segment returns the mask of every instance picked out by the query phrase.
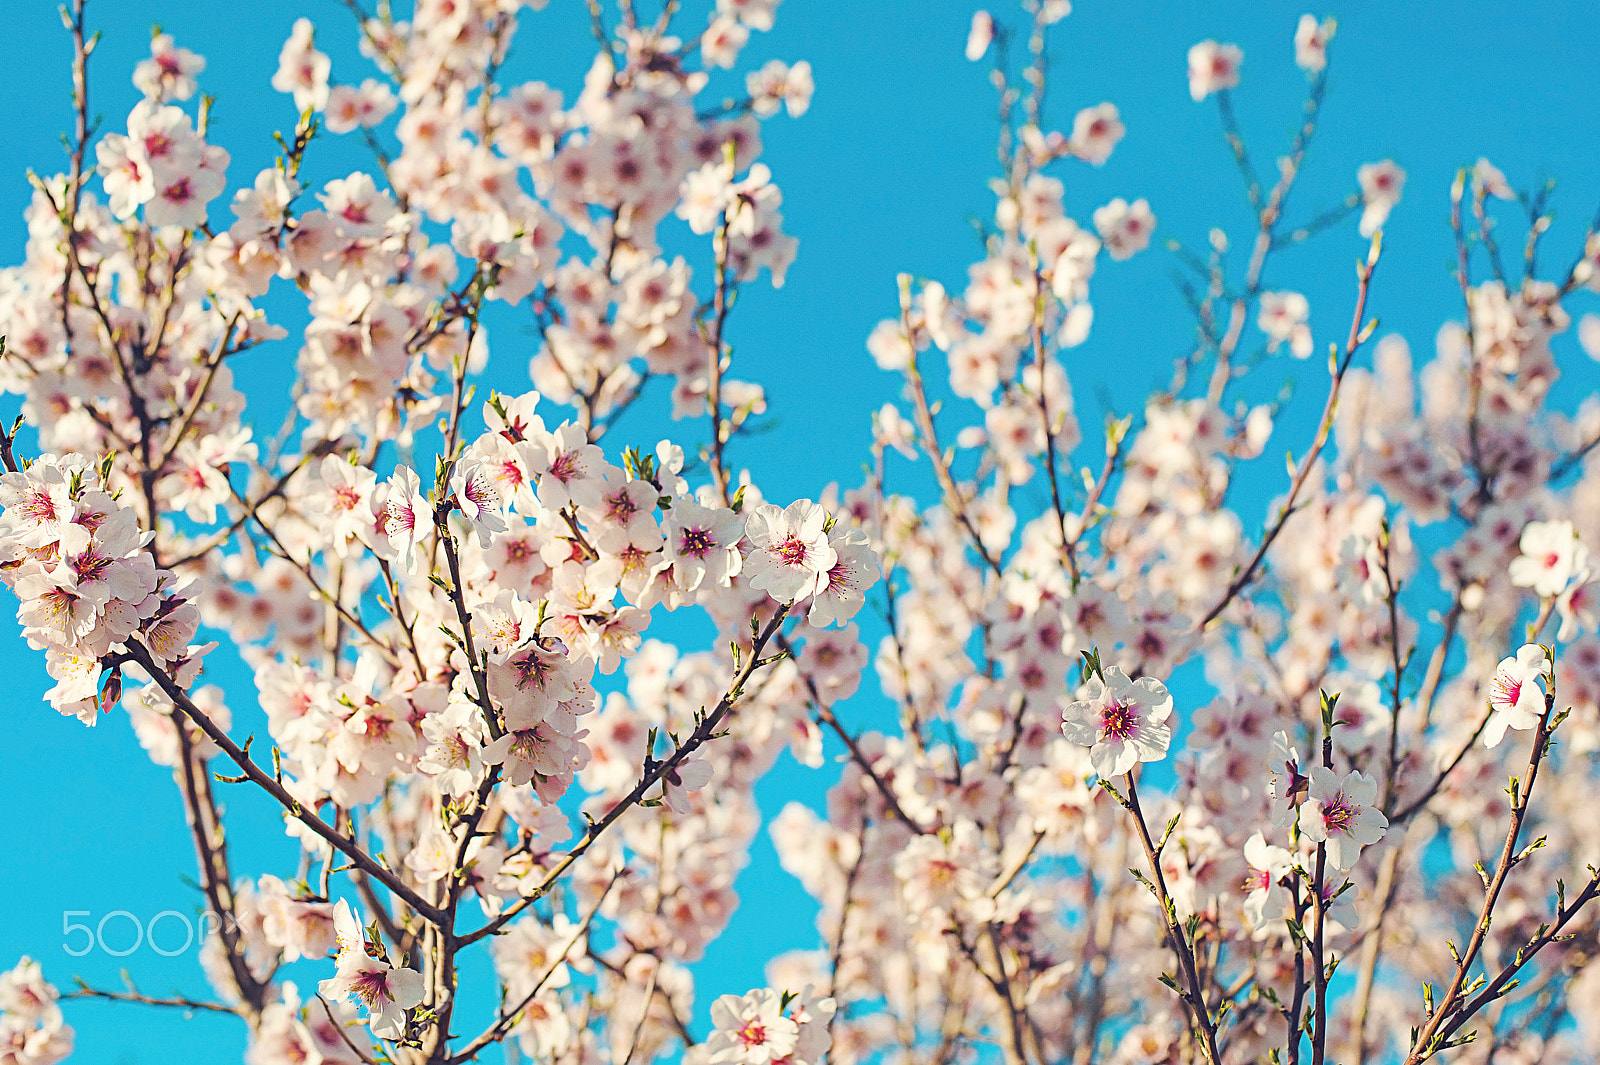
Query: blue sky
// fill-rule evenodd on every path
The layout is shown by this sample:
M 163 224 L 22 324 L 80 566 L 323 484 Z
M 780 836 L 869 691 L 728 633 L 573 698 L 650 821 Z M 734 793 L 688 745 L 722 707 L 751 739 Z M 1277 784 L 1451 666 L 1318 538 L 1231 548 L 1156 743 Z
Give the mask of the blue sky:
M 958 286 L 979 249 L 966 219 L 992 211 L 993 97 L 985 69 L 960 57 L 973 4 L 967 0 L 786 0 L 773 33 L 754 37 L 748 60 L 809 58 L 819 87 L 809 114 L 767 124 L 765 159 L 784 191 L 786 226 L 802 243 L 784 289 L 751 286 L 734 313 L 735 375 L 764 383 L 774 417 L 770 431 L 736 446 L 772 498 L 813 497 L 828 480 L 854 485 L 867 452 L 869 412 L 898 397 L 898 381 L 875 369 L 863 345 L 874 323 L 895 313 L 895 274 L 903 270 Z M 1372 309 L 1422 357 L 1460 300 L 1449 272 L 1448 185 L 1456 168 L 1486 154 L 1520 187 L 1559 179 L 1550 261 L 1564 263 L 1600 197 L 1600 69 L 1593 61 L 1600 9 L 1589 3 L 1353 2 L 1316 13 L 1339 17 L 1328 105 L 1290 215 L 1306 218 L 1352 191 L 1359 164 L 1391 155 L 1410 172 L 1404 201 L 1392 217 Z M 88 731 L 38 701 L 47 684 L 41 659 L 13 637 L 0 640 L 0 660 L 12 680 L 0 740 L 0 801 L 11 814 L 0 835 L 13 857 L 1 892 L 11 918 L 0 926 L 0 962 L 29 952 L 63 988 L 74 976 L 115 987 L 124 968 L 145 992 L 206 994 L 192 951 L 167 960 L 145 946 L 125 958 L 65 953 L 62 911 L 87 911 L 89 924 L 119 909 L 146 921 L 160 911 L 194 912 L 193 857 L 167 772 L 151 766 L 119 713 Z M 1186 48 L 1206 36 L 1236 42 L 1246 51 L 1237 107 L 1260 170 L 1269 172 L 1297 122 L 1305 87 L 1290 48 L 1298 3 L 1087 0 L 1053 34 L 1056 66 L 1046 116 L 1067 129 L 1076 110 L 1109 99 L 1120 108 L 1129 133 L 1105 167 L 1061 166 L 1069 212 L 1082 220 L 1113 196 L 1149 198 L 1162 236 L 1200 247 L 1213 224 L 1243 235 L 1250 215 L 1212 106 L 1192 103 L 1185 87 Z M 90 23 L 104 32 L 90 79 L 93 109 L 114 132 L 137 97 L 128 79 L 157 22 L 210 61 L 201 88 L 217 97 L 211 138 L 231 150 L 230 189 L 247 183 L 274 155 L 270 132 L 293 124 L 292 105 L 266 85 L 294 17 L 311 16 L 340 81 L 372 74 L 355 50 L 353 20 L 335 0 L 218 5 L 192 0 L 91 0 Z M 1096 425 L 1104 402 L 1125 413 L 1166 376 L 1193 336 L 1169 255 L 1156 247 L 1128 263 L 1103 263 L 1094 281 L 1095 332 L 1067 363 L 1085 426 Z M 68 127 L 68 43 L 51 0 L 9 0 L 0 53 L 0 266 L 22 259 L 27 168 L 50 174 L 64 164 L 58 133 Z M 778 867 L 763 836 L 739 888 L 744 901 L 728 932 L 698 968 L 701 1010 L 718 994 L 761 984 L 760 960 L 785 949 L 816 946 L 807 899 Z M 223 1061 L 243 1044 L 236 1022 L 77 1002 L 68 1008 L 85 1062 L 139 1063 L 197 1054 Z M 1353 222 L 1275 260 L 1266 284 L 1306 292 L 1319 345 L 1343 334 L 1353 289 L 1351 265 L 1364 249 Z M 592 53 L 583 3 L 554 0 L 544 13 L 526 13 L 505 82 L 538 77 L 573 94 Z M 266 801 L 241 789 L 226 795 L 238 870 L 282 872 L 293 856 Z M 1260 376 L 1268 393 L 1295 374 L 1305 378 L 1268 452 L 1303 451 L 1323 395 L 1320 359 L 1274 365 Z M 239 382 L 268 394 L 263 411 L 280 410 L 295 347 L 262 352 Z M 826 778 L 784 762 L 758 794 L 769 817 L 791 796 L 819 801 Z M 500 387 L 521 384 L 531 340 L 508 327 L 490 336 Z M 622 423 L 621 442 L 651 443 L 671 431 L 660 394 Z M 320 142 L 314 172 L 325 179 L 365 164 L 355 143 Z M 260 728 L 245 673 L 224 667 L 214 678 L 230 688 L 241 729 Z M 1592 388 L 1596 375 L 1570 335 L 1556 341 L 1559 362 Z M 1267 469 L 1257 496 L 1247 527 L 1281 486 Z M 132 937 L 127 920 L 113 917 L 105 932 L 114 947 Z M 169 918 L 159 945 L 170 951 L 183 934 Z M 3 397 L 0 412 L 9 422 L 20 401 Z M 853 721 L 876 721 L 869 697 Z

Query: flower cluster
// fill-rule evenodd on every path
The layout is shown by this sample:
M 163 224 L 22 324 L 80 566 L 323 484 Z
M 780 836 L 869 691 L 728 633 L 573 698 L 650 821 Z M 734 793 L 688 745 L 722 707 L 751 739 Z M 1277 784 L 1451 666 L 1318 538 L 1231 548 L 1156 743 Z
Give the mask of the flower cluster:
M 1335 23 L 1308 15 L 1283 28 L 1281 62 L 1305 73 L 1307 121 L 1275 167 L 1258 169 L 1231 100 L 1247 87 L 1238 46 L 1205 40 L 1188 52 L 1189 95 L 1214 102 L 1248 189 L 1250 264 L 1241 276 L 1229 232 L 1166 230 L 1198 328 L 1168 387 L 1122 402 L 1096 441 L 1080 368 L 1095 352 L 1096 293 L 1152 245 L 1158 218 L 1134 187 L 1096 206 L 1070 194 L 1086 166 L 1116 170 L 1132 114 L 1092 97 L 1058 116 L 1043 106 L 1063 0 L 1027 0 L 1027 50 L 1002 17 L 974 15 L 965 55 L 995 62 L 1001 166 L 964 276 L 900 280 L 865 351 L 902 391 L 877 411 L 861 479 L 780 500 L 745 461 L 768 397 L 733 351 L 748 285 L 781 286 L 798 249 L 763 144 L 768 119 L 806 115 L 816 86 L 808 61 L 742 62 L 778 0 L 717 0 L 701 13 L 591 4 L 595 58 L 570 87 L 522 79 L 512 44 L 536 15 L 500 0 L 420 0 L 404 21 L 384 5 L 360 22 L 361 70 L 337 69 L 310 20 L 295 22 L 271 82 L 289 119 L 278 160 L 226 193 L 227 152 L 209 143 L 203 60 L 163 33 L 132 75 L 143 98 L 122 128 L 74 146 L 100 166 L 36 181 L 24 262 L 0 273 L 0 378 L 38 439 L 0 432 L 0 574 L 18 596 L 20 630 L 54 680 L 51 705 L 88 723 L 119 704 L 152 762 L 172 770 L 199 862 L 196 883 L 221 921 L 199 950 L 216 1002 L 249 1027 L 248 1063 L 481 1060 L 503 1043 L 551 1065 L 809 1065 L 991 1054 L 1021 1065 L 1098 1056 L 1115 1065 L 1152 1061 L 1422 1060 L 1487 1024 L 1503 1052 L 1569 1065 L 1593 987 L 1596 826 L 1569 815 L 1593 795 L 1600 739 L 1600 609 L 1587 544 L 1600 543 L 1600 406 L 1551 403 L 1573 304 L 1600 290 L 1600 233 L 1564 275 L 1536 277 L 1549 204 L 1482 159 L 1453 188 L 1464 305 L 1419 371 L 1406 341 L 1369 325 L 1385 226 L 1407 178 L 1390 160 L 1361 166 L 1344 197 L 1303 217 L 1299 181 L 1329 81 Z M 748 995 L 705 995 L 694 973 L 752 891 L 740 877 L 762 833 L 816 904 L 814 948 L 780 955 Z M 1368 248 L 1314 427 L 1278 380 L 1314 350 L 1309 283 L 1281 280 L 1279 250 L 1323 234 Z M 73 1039 L 35 965 L 0 976 L 0 1061 L 54 1062 Z M 257 789 L 280 809 L 293 860 L 247 876 L 214 781 Z M 237 355 L 286 339 L 282 362 L 294 380 L 278 410 L 237 388 Z M 1488 241 L 1506 204 L 1530 211 L 1526 281 L 1508 278 Z M 202 624 L 239 651 L 256 690 L 200 683 Z M 756 796 L 767 773 L 786 765 L 827 792 L 764 821 Z M 616 442 L 655 398 L 683 429 L 652 447 Z M 375 166 L 328 171 L 325 135 L 375 152 Z M 469 1001 L 456 974 L 493 971 L 492 1010 Z M 511 364 L 508 322 L 538 336 Z M 69 7 L 80 75 L 93 47 Z M 260 708 L 259 748 L 233 741 Z M 1422 1014 L 1400 987 L 1433 987 Z
M 11 971 L 0 974 L 0 1059 L 11 1065 L 52 1065 L 70 1056 L 74 1043 L 74 1030 L 63 1022 L 56 988 L 45 981 L 38 963 L 25 955 Z
M 158 568 L 135 511 L 105 491 L 104 470 L 78 454 L 46 455 L 24 470 L 0 476 L 0 575 L 19 598 L 18 619 L 30 647 L 45 651 L 48 670 L 57 683 L 46 695 L 53 707 L 93 725 L 99 713 L 104 664 L 136 639 L 180 685 L 189 685 L 198 673 L 203 655 L 216 645 L 192 645 L 200 623 L 200 610 L 194 601 L 198 590 L 167 570 Z

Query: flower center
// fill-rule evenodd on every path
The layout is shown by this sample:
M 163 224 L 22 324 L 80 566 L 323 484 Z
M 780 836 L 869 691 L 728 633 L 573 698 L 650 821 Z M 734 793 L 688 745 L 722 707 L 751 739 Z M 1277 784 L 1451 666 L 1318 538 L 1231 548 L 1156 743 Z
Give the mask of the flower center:
M 637 508 L 625 491 L 620 491 L 606 500 L 608 520 L 618 524 L 627 524 L 637 512 Z
M 112 566 L 112 560 L 90 550 L 69 560 L 69 564 L 74 572 L 80 586 L 89 583 L 103 579 Z
M 1357 808 L 1341 792 L 1323 806 L 1322 815 L 1326 829 L 1330 832 L 1348 833 L 1356 820 Z
M 783 565 L 794 567 L 802 566 L 806 560 L 808 549 L 806 543 L 791 533 L 785 539 L 773 546 L 772 551 L 778 558 Z
M 575 454 L 571 452 L 561 452 L 550 464 L 549 473 L 558 480 L 565 482 L 579 476 L 580 472 L 578 460 Z
M 552 667 L 539 656 L 536 652 L 531 649 L 512 661 L 513 668 L 517 676 L 518 689 L 526 688 L 530 683 L 543 690 Z
M 1102 729 L 1105 735 L 1118 740 L 1125 741 L 1136 735 L 1138 728 L 1137 716 L 1135 707 L 1112 700 L 1102 711 Z
M 52 522 L 58 520 L 54 502 L 48 492 L 36 490 L 21 503 L 19 509 L 28 517 L 38 523 Z
M 387 509 L 389 517 L 389 531 L 411 532 L 416 527 L 416 516 L 413 508 L 409 505 L 392 501 L 387 504 Z
M 1514 678 L 1501 674 L 1495 677 L 1493 683 L 1495 691 L 1495 702 L 1506 705 L 1515 705 L 1519 700 L 1523 680 Z
M 352 979 L 352 990 L 370 1010 L 390 997 L 385 972 L 362 972 Z
M 697 528 L 684 528 L 680 535 L 680 549 L 683 554 L 702 559 L 706 553 L 716 546 L 715 539 L 708 530 Z
M 465 494 L 479 510 L 498 508 L 500 502 L 497 494 L 487 482 L 479 473 L 475 472 L 468 480 L 465 487 Z

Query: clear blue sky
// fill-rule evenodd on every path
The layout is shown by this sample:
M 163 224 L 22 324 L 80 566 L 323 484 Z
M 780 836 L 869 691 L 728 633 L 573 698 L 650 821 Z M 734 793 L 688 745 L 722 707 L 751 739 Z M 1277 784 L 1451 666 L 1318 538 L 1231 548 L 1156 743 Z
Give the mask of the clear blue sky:
M 868 440 L 868 412 L 897 397 L 897 381 L 874 368 L 862 343 L 874 324 L 895 312 L 894 275 L 902 269 L 958 286 L 978 249 L 965 218 L 992 211 L 993 101 L 984 69 L 961 60 L 971 0 L 785 0 L 774 33 L 755 36 L 748 57 L 812 61 L 818 91 L 809 115 L 767 124 L 765 158 L 785 193 L 786 228 L 802 241 L 785 289 L 752 286 L 734 316 L 735 374 L 764 383 L 777 425 L 738 451 L 774 499 L 815 495 L 828 480 L 856 483 Z M 1593 3 L 1351 2 L 1323 11 L 1340 19 L 1326 117 L 1292 213 L 1303 218 L 1352 190 L 1358 164 L 1390 155 L 1410 172 L 1405 199 L 1391 220 L 1373 310 L 1424 355 L 1440 323 L 1460 310 L 1448 269 L 1447 190 L 1454 169 L 1487 154 L 1522 188 L 1551 176 L 1561 181 L 1551 255 L 1563 262 L 1600 196 L 1600 69 L 1593 61 L 1600 11 Z M 148 762 L 120 713 L 90 732 L 43 705 L 44 663 L 12 635 L 0 640 L 0 660 L 11 680 L 0 741 L 0 801 L 10 815 L 0 837 L 13 855 L 0 884 L 9 919 L 0 926 L 0 963 L 29 952 L 63 988 L 74 975 L 111 987 L 124 967 L 145 992 L 208 995 L 191 952 L 168 961 L 145 947 L 123 959 L 64 953 L 62 911 L 127 912 L 146 920 L 161 910 L 194 911 L 193 858 L 171 780 Z M 1240 43 L 1246 54 L 1237 105 L 1260 170 L 1269 171 L 1298 119 L 1304 84 L 1290 49 L 1299 3 L 1084 0 L 1053 36 L 1057 64 L 1047 115 L 1066 128 L 1077 109 L 1108 99 L 1119 106 L 1129 134 L 1106 167 L 1063 166 L 1069 211 L 1081 220 L 1113 196 L 1149 198 L 1162 234 L 1199 247 L 1214 223 L 1243 234 L 1249 213 L 1212 106 L 1192 104 L 1185 87 L 1185 50 L 1207 36 Z M 347 11 L 332 0 L 217 5 L 196 0 L 90 0 L 89 21 L 105 35 L 93 62 L 92 105 L 114 132 L 137 97 L 128 79 L 157 22 L 210 61 L 201 88 L 217 97 L 212 139 L 231 150 L 230 189 L 244 184 L 272 158 L 271 131 L 293 124 L 292 106 L 267 87 L 280 45 L 297 15 L 313 17 L 340 81 L 368 76 Z M 1103 263 L 1094 286 L 1095 333 L 1068 361 L 1085 425 L 1096 424 L 1102 396 L 1124 412 L 1166 374 L 1193 334 L 1166 253 L 1155 248 L 1126 264 Z M 50 174 L 64 163 L 58 133 L 68 127 L 68 45 L 52 0 L 7 0 L 0 96 L 0 266 L 21 260 L 27 168 Z M 739 888 L 744 901 L 729 931 L 698 968 L 700 1015 L 714 996 L 762 983 L 761 960 L 785 949 L 816 946 L 808 900 L 778 867 L 764 836 Z M 83 1062 L 228 1061 L 243 1044 L 237 1022 L 94 1003 L 70 1004 Z M 1275 261 L 1267 285 L 1306 292 L 1319 344 L 1337 336 L 1348 321 L 1352 263 L 1363 247 L 1353 223 Z M 573 94 L 593 48 L 578 0 L 553 0 L 545 13 L 526 12 L 506 82 L 539 77 Z M 227 794 L 238 871 L 283 872 L 292 854 L 265 799 L 241 790 Z M 1269 451 L 1303 450 L 1322 392 L 1315 360 Z M 784 762 L 758 794 L 769 817 L 791 796 L 819 800 L 827 779 Z M 279 393 L 264 409 L 279 411 L 295 347 L 259 354 L 239 384 Z M 239 729 L 261 731 L 248 676 L 236 667 L 211 677 L 230 688 Z M 504 330 L 491 339 L 507 388 L 525 367 L 529 339 Z M 655 406 L 622 423 L 625 441 L 650 443 L 671 430 Z M 326 178 L 363 164 L 355 145 L 328 141 L 316 169 Z M 1556 342 L 1563 367 L 1589 370 L 1570 335 Z M 114 945 L 132 932 L 116 918 L 105 927 Z M 175 922 L 162 928 L 164 950 L 182 938 Z M 10 420 L 19 400 L 3 398 L 0 415 Z M 853 720 L 872 720 L 870 697 Z

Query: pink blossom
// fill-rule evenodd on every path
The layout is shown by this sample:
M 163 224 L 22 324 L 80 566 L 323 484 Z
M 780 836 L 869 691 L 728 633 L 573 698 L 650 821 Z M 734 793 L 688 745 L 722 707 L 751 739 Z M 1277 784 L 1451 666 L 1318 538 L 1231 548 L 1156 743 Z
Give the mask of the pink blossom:
M 313 42 L 314 32 L 312 23 L 308 19 L 300 18 L 295 23 L 291 35 L 281 50 L 278 69 L 271 80 L 272 87 L 280 92 L 293 94 L 296 110 L 321 110 L 326 106 L 329 92 L 328 79 L 332 64 L 326 55 L 315 49 Z
M 1519 541 L 1520 555 L 1509 564 L 1508 574 L 1513 584 L 1531 589 L 1536 595 L 1546 598 L 1560 595 L 1578 572 L 1584 570 L 1588 549 L 1578 540 L 1575 528 L 1570 521 L 1547 522 L 1531 522 L 1524 528 Z
M 1146 200 L 1140 198 L 1131 204 L 1119 197 L 1094 211 L 1093 220 L 1103 245 L 1113 260 L 1126 260 L 1147 247 L 1154 232 L 1156 220 Z
M 1360 223 L 1360 232 L 1363 237 L 1370 237 L 1383 226 L 1392 208 L 1399 202 L 1406 178 L 1406 173 L 1389 159 L 1380 162 L 1365 164 L 1359 168 L 1358 179 L 1364 208 Z

